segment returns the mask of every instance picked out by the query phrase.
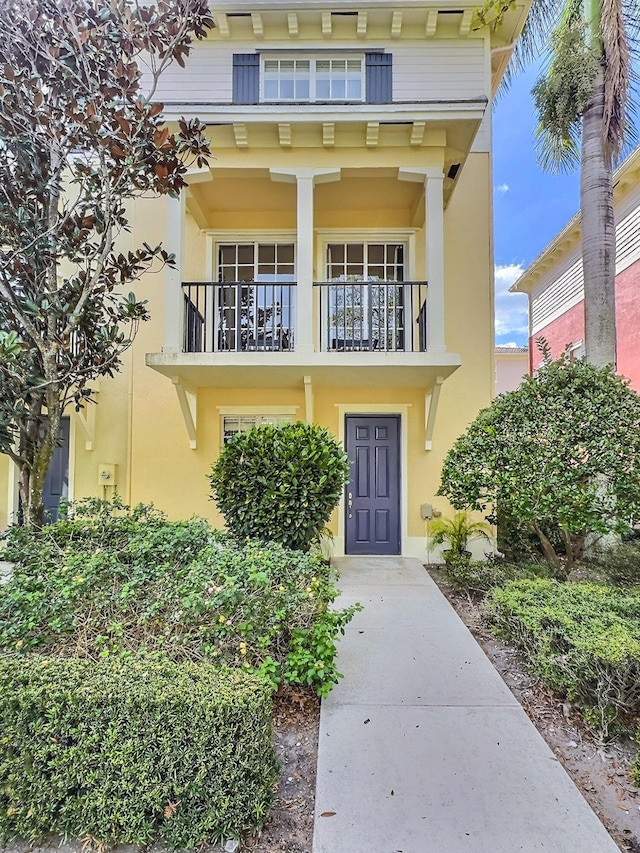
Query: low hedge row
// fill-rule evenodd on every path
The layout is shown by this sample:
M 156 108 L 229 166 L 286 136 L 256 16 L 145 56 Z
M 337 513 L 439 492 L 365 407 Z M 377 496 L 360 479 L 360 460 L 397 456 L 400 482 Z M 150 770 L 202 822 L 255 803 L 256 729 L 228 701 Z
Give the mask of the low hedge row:
M 34 841 L 50 833 L 93 839 L 104 844 L 119 842 L 146 845 L 160 838 L 173 847 L 189 848 L 259 828 L 267 817 L 276 778 L 276 763 L 271 740 L 271 698 L 265 682 L 240 671 L 187 662 L 175 663 L 150 659 L 93 662 L 89 660 L 0 655 L 0 832 L 5 840 L 19 835 Z
M 612 725 L 626 716 L 640 714 L 640 594 L 604 585 L 556 582 L 540 579 L 515 581 L 491 591 L 484 602 L 484 615 L 499 633 L 523 651 L 533 668 L 551 688 L 563 694 L 581 710 L 589 723 L 606 734 Z

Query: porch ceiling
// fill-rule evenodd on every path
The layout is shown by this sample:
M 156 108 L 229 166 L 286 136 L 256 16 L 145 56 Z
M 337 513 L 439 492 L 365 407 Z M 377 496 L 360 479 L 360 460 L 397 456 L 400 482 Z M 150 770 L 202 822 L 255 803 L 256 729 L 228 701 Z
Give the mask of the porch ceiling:
M 206 387 L 227 388 L 300 388 L 309 376 L 314 387 L 412 387 L 428 389 L 434 386 L 439 379 L 447 379 L 461 364 L 461 357 L 455 353 L 336 353 L 318 352 L 262 353 L 217 353 L 213 354 L 147 353 L 146 364 L 161 374 L 192 388 Z
M 414 215 L 424 195 L 421 184 L 397 180 L 397 169 L 344 169 L 338 181 L 317 186 L 314 193 L 314 210 L 316 227 L 330 227 L 332 216 L 341 211 L 350 212 L 360 211 L 370 219 L 373 211 L 378 218 L 385 210 L 391 213 L 398 227 L 412 227 Z M 210 228 L 225 227 L 226 215 L 231 214 L 245 214 L 253 216 L 258 212 L 290 214 L 292 229 L 296 222 L 296 186 L 292 183 L 275 182 L 271 178 L 268 169 L 233 170 L 221 169 L 214 172 L 212 181 L 191 186 L 189 191 Z

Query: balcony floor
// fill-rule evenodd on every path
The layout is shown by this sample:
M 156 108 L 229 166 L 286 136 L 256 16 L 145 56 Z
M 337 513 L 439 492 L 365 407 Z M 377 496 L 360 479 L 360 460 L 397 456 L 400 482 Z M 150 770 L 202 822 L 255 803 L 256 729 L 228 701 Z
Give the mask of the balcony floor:
M 341 387 L 366 386 L 418 387 L 427 388 L 433 385 L 437 378 L 447 379 L 461 364 L 461 356 L 455 353 L 381 352 L 292 352 L 162 353 L 147 353 L 146 365 L 166 376 L 193 387 L 245 388 L 266 387 L 281 388 L 300 387 L 307 375 L 315 385 Z

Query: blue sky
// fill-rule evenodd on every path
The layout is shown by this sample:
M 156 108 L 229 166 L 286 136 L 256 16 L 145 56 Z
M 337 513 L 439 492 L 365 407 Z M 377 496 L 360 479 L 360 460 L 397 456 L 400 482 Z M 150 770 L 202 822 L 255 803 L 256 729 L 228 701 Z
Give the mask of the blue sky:
M 579 207 L 579 173 L 551 174 L 543 172 L 536 163 L 535 140 L 536 124 L 530 92 L 538 73 L 537 68 L 531 68 L 515 80 L 508 93 L 498 97 L 493 116 L 494 156 L 494 246 L 496 270 L 496 345 L 527 345 L 527 296 L 507 292 L 509 287 L 570 219 Z

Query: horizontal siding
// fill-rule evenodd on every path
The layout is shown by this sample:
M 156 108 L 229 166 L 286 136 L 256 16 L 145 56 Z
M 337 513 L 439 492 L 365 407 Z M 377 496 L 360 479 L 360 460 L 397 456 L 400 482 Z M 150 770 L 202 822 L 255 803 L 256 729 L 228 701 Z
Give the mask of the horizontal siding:
M 472 39 L 433 39 L 420 42 L 381 44 L 376 43 L 375 47 L 383 47 L 393 55 L 393 88 L 394 100 L 410 101 L 475 98 L 487 94 L 484 90 L 484 40 Z M 159 85 L 157 98 L 166 103 L 232 103 L 232 58 L 234 53 L 252 53 L 256 48 L 256 41 L 222 42 L 212 39 L 195 43 L 183 69 L 174 64 L 164 73 Z M 353 48 L 354 52 L 372 49 L 373 45 L 358 43 L 349 44 L 337 43 L 335 49 Z M 308 45 L 298 42 L 295 47 L 330 52 L 331 48 L 326 42 Z M 264 42 L 259 47 L 272 49 L 279 48 L 294 50 L 290 42 L 281 45 Z
M 393 47 L 394 59 L 394 100 L 453 99 L 477 98 L 486 95 L 484 80 L 484 42 L 480 39 L 435 39 L 411 44 L 399 44 Z
M 217 41 L 209 40 L 194 44 L 183 69 L 174 63 L 166 70 L 160 81 L 156 98 L 165 103 L 232 103 L 232 95 L 233 53 L 249 53 L 255 51 L 255 43 L 221 43 Z
M 616 229 L 616 272 L 619 273 L 640 259 L 640 198 L 635 197 L 635 207 L 621 220 Z
M 565 272 L 550 285 L 541 289 L 539 293 L 533 292 L 531 302 L 531 331 L 534 335 L 563 313 L 583 299 L 583 280 L 582 261 L 580 256 Z
M 584 298 L 584 283 L 581 257 L 578 258 L 557 278 L 549 282 L 544 281 L 533 288 L 531 296 L 531 325 L 532 335 L 537 333 Z M 616 209 L 616 275 L 640 259 L 640 189 Z

